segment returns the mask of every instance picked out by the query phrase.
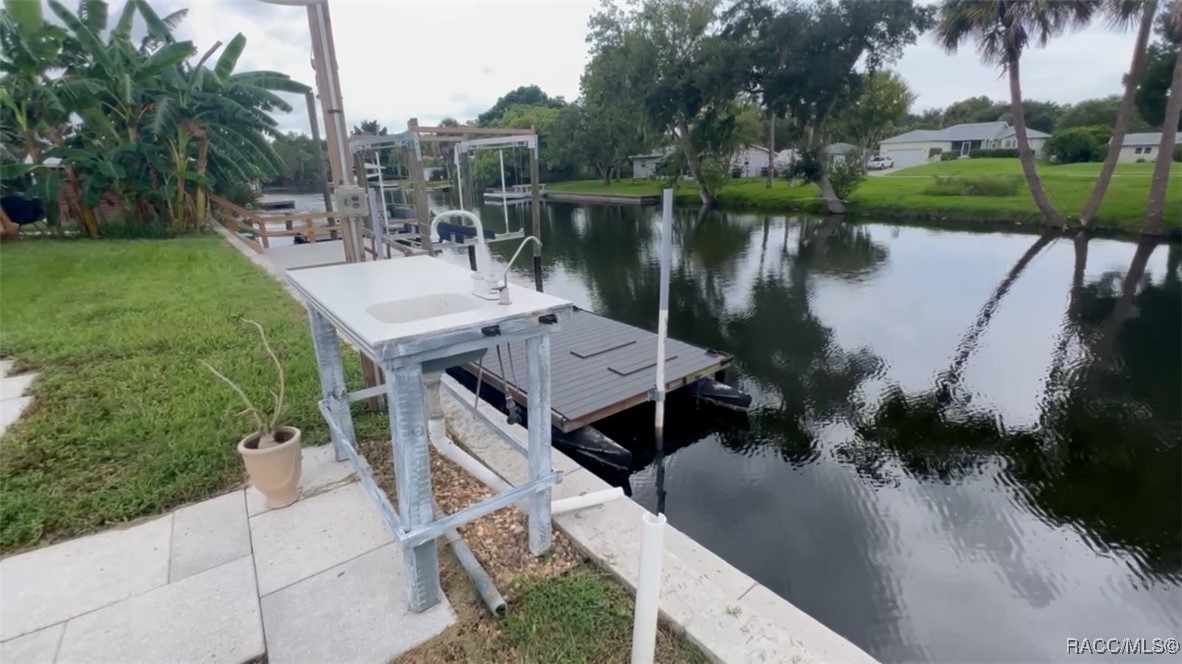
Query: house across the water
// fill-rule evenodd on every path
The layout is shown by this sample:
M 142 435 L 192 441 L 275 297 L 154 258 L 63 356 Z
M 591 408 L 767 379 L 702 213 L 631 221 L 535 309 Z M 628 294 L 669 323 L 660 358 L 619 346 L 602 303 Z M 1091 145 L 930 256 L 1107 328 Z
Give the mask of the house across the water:
M 1003 121 L 959 124 L 941 129 L 923 129 L 910 131 L 881 141 L 879 153 L 893 160 L 896 168 L 918 165 L 937 159 L 941 153 L 952 153 L 967 157 L 972 150 L 985 149 L 1016 149 L 1017 145 L 1013 127 Z M 1027 132 L 1030 144 L 1036 155 L 1042 156 L 1046 141 L 1051 137 L 1047 133 L 1028 128 Z
M 1118 162 L 1135 162 L 1139 160 L 1150 162 L 1156 159 L 1161 137 L 1161 132 L 1149 132 L 1147 133 L 1129 133 L 1125 135 L 1120 150 Z M 1182 145 L 1182 132 L 1177 132 L 1171 149 L 1175 149 Z

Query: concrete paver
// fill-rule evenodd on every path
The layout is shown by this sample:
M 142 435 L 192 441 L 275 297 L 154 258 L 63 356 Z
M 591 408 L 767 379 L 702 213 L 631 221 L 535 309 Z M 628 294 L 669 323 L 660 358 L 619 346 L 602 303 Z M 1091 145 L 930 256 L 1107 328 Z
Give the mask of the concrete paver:
M 331 444 L 315 446 L 304 446 L 302 450 L 302 464 L 300 484 L 301 500 L 342 485 L 354 477 L 351 465 L 346 461 L 336 462 Z M 265 498 L 262 493 L 252 487 L 248 487 L 246 491 L 247 513 L 252 517 L 271 510 L 265 503 Z
M 260 656 L 266 651 L 252 560 L 247 556 L 119 603 L 71 620 L 67 624 L 58 655 L 57 662 L 243 662 Z
M 402 653 L 432 638 L 454 622 L 454 615 L 446 599 L 427 611 L 417 614 L 409 611 L 404 588 L 400 547 L 390 544 L 320 573 L 308 579 L 262 598 L 262 610 L 269 645 L 268 660 L 273 664 L 323 662 L 379 663 L 388 661 L 392 653 Z M 383 588 L 386 592 L 375 592 L 374 588 Z
M 0 437 L 14 424 L 18 421 L 23 414 L 33 402 L 33 397 L 17 397 L 0 400 Z
M 251 554 L 251 543 L 243 491 L 239 491 L 179 509 L 174 514 L 169 582 L 173 582 Z
M 37 376 L 35 373 L 27 373 L 13 376 L 6 375 L 0 379 L 0 400 L 4 400 L 21 397 L 26 395 Z
M 287 508 L 269 511 L 251 518 L 250 523 L 260 594 L 265 595 L 389 543 L 393 540 L 360 483 L 355 482 L 328 492 L 299 501 Z
M 148 522 L 73 540 L 0 560 L 0 615 L 0 640 L 8 640 L 167 584 L 172 514 Z
M 66 623 L 59 623 L 52 626 L 0 643 L 0 662 L 16 664 L 37 664 L 53 662 L 56 656 L 64 629 Z

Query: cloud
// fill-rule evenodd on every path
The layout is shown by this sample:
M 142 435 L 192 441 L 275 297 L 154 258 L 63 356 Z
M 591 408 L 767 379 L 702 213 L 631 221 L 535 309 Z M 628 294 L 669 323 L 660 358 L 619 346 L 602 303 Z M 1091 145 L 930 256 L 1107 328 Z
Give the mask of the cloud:
M 578 82 L 587 58 L 587 20 L 598 4 L 597 0 L 557 0 L 546 2 L 523 0 L 331 0 L 330 4 L 346 117 L 350 125 L 373 118 L 393 129 L 403 128 L 410 117 L 433 121 L 448 116 L 467 121 L 491 106 L 501 96 L 517 86 L 535 84 L 550 94 L 572 100 L 578 98 Z M 314 84 L 306 9 L 250 0 L 155 0 L 152 5 L 161 16 L 186 6 L 190 13 L 177 31 L 180 38 L 193 40 L 201 53 L 220 40 L 225 44 L 239 31 L 249 40 L 239 63 L 239 70 L 262 69 L 281 71 L 306 84 Z M 1110 32 L 1099 26 L 1054 40 L 1046 49 L 1030 51 L 1021 64 L 1025 98 L 1066 102 L 1119 93 L 1134 35 Z M 1009 99 L 1007 81 L 996 68 L 980 64 L 971 43 L 955 55 L 945 54 L 928 34 L 907 50 L 895 67 L 918 94 L 915 110 L 946 104 L 981 93 L 995 99 Z M 282 127 L 307 132 L 308 125 L 303 98 L 292 96 L 293 113 L 276 118 Z M 111 2 L 111 17 L 117 16 L 122 2 Z

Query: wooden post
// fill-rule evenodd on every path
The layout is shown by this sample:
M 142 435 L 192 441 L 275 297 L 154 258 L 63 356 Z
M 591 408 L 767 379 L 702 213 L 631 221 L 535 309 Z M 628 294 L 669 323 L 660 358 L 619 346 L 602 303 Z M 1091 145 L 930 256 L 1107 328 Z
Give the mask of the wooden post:
M 530 151 L 531 203 L 532 233 L 539 240 L 533 244 L 533 269 L 536 291 L 543 292 L 541 253 L 541 222 L 539 173 L 537 137 L 535 133 L 533 146 Z
M 408 150 L 408 160 L 413 189 L 413 197 L 419 228 L 421 246 L 430 254 L 433 248 L 430 236 L 430 221 L 429 198 L 427 192 L 420 145 L 418 138 L 418 123 L 417 118 L 411 118 L 408 123 L 408 129 L 411 133 L 412 143 Z
M 315 94 L 309 90 L 306 94 L 306 100 L 312 139 L 317 152 L 316 171 L 323 197 L 326 213 L 333 210 L 331 191 L 329 190 L 328 177 L 325 166 L 325 154 L 320 153 L 320 146 L 321 138 L 315 108 Z M 334 230 L 331 236 L 335 240 L 337 235 Z

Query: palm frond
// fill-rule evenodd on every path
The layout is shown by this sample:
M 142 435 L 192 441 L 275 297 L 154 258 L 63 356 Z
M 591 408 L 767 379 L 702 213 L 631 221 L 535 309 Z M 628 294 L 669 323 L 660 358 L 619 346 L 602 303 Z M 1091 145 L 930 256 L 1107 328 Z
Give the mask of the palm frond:
M 218 81 L 225 84 L 234 70 L 246 44 L 246 37 L 241 33 L 237 33 L 227 45 L 218 59 L 214 68 L 214 73 Z
M 129 0 L 124 5 L 121 10 L 114 29 L 111 34 L 108 43 L 113 44 L 117 42 L 125 42 L 130 40 L 130 35 L 133 27 L 136 10 L 136 3 Z
M 108 6 L 105 0 L 80 0 L 78 7 L 77 14 L 78 18 L 92 31 L 97 34 L 101 34 L 107 29 L 108 23 Z

